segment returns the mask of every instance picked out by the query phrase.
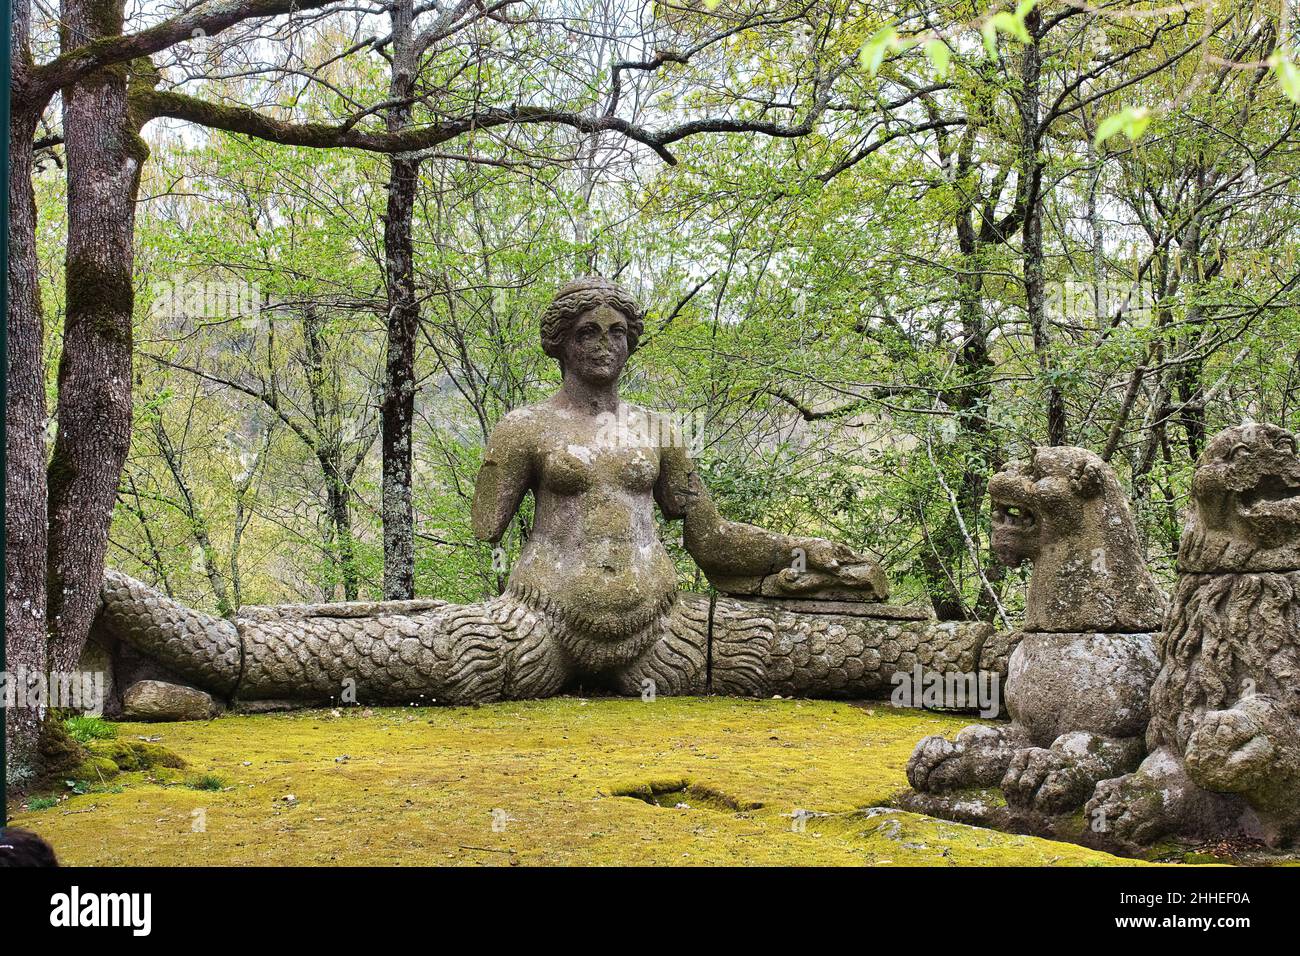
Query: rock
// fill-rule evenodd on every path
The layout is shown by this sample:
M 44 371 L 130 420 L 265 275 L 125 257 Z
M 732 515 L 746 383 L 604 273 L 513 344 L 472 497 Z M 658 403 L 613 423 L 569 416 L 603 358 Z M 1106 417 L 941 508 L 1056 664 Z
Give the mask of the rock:
M 154 680 L 142 680 L 130 685 L 123 694 L 123 717 L 130 720 L 163 721 L 205 720 L 216 716 L 222 708 L 210 694 L 196 688 Z
M 1159 666 L 1154 634 L 1075 634 L 1028 632 L 1010 657 L 1006 697 L 1010 716 L 1025 728 L 1035 746 L 1049 747 L 1058 737 L 1071 731 L 1083 730 L 1109 737 L 1141 737 L 1149 720 L 1148 696 Z

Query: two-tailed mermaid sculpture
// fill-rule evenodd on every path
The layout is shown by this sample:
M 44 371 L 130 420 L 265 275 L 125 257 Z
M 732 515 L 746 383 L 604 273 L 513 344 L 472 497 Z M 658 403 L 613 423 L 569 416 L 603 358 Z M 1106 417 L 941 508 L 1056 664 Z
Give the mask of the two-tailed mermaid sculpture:
M 1163 600 L 1147 571 L 1125 496 L 1110 468 L 1083 448 L 1047 448 L 991 480 L 995 548 L 1006 563 L 1035 562 L 1023 632 L 996 635 L 987 623 L 938 623 L 917 611 L 885 605 L 888 584 L 876 561 L 827 540 L 786 536 L 720 518 L 671 421 L 620 401 L 617 380 L 642 331 L 642 309 L 623 289 L 603 279 L 565 285 L 542 317 L 542 346 L 561 366 L 564 384 L 550 400 L 507 414 L 491 435 L 476 486 L 472 523 L 477 537 L 497 544 L 528 493 L 534 496 L 534 524 L 502 595 L 476 606 L 413 601 L 245 609 L 231 622 L 195 612 L 121 573 L 107 572 L 98 631 L 119 652 L 233 702 L 471 703 L 546 696 L 579 687 L 633 695 L 713 693 L 842 697 L 886 696 L 899 675 L 1006 673 L 1010 724 L 966 728 L 953 742 L 934 736 L 921 742 L 908 765 L 909 807 L 938 815 L 1124 849 L 1165 837 L 1196 840 L 1239 834 L 1278 843 L 1300 835 L 1300 465 L 1294 434 L 1266 424 L 1230 428 L 1210 442 L 1194 474 L 1192 506 L 1180 549 L 1178 586 L 1158 641 Z M 674 566 L 656 534 L 655 505 L 666 518 L 683 521 L 685 547 L 720 594 L 713 598 L 677 592 Z
M 345 697 L 364 703 L 471 703 L 550 696 L 573 686 L 635 695 L 717 693 L 855 697 L 884 696 L 899 672 L 976 673 L 991 627 L 978 623 L 937 623 L 916 610 L 885 605 L 889 584 L 876 561 L 827 540 L 786 536 L 721 518 L 685 449 L 682 429 L 666 418 L 620 401 L 617 380 L 642 331 L 642 308 L 624 289 L 604 279 L 584 279 L 563 286 L 541 319 L 542 345 L 562 368 L 563 384 L 551 399 L 507 414 L 491 434 L 474 494 L 473 527 L 479 539 L 497 544 L 528 493 L 534 495 L 534 524 L 501 596 L 478 605 L 415 601 L 245 609 L 231 622 L 195 612 L 125 575 L 107 572 L 99 632 L 188 682 L 230 700 L 325 702 Z M 685 547 L 721 594 L 714 599 L 677 592 L 675 567 L 656 532 L 655 505 L 667 518 L 683 520 Z

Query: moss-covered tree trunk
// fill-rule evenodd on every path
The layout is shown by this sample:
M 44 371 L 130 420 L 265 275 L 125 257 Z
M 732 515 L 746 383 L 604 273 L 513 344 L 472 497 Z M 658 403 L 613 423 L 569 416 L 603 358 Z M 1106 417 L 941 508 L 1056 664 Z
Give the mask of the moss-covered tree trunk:
M 35 234 L 36 212 L 32 182 L 34 137 L 40 110 L 24 96 L 31 64 L 29 46 L 30 8 L 27 0 L 15 0 L 12 9 L 11 35 L 13 64 L 9 137 L 7 304 L 7 379 L 5 396 L 6 512 L 5 568 L 6 580 L 5 634 L 6 666 L 18 691 L 21 674 L 30 677 L 45 673 L 47 661 L 45 580 L 46 576 L 45 455 L 44 440 L 46 417 L 43 353 L 43 321 L 39 291 Z M 7 736 L 6 777 L 18 785 L 37 772 L 40 714 L 35 708 L 17 706 L 4 708 Z
M 419 315 L 414 276 L 413 217 L 419 166 L 419 160 L 397 155 L 391 158 L 384 226 L 385 266 L 387 293 L 387 351 L 382 404 L 382 511 L 384 554 L 383 592 L 385 599 L 408 599 L 414 597 L 414 525 L 412 485 L 416 334 Z M 387 111 L 386 122 L 389 132 L 400 132 L 409 125 L 412 112 L 410 103 L 418 65 L 413 26 L 413 0 L 398 0 L 389 11 L 393 30 L 392 72 L 389 99 L 394 105 Z
M 110 522 L 131 434 L 133 247 L 135 208 L 142 165 L 148 154 L 128 104 L 129 67 L 122 64 L 90 75 L 63 93 L 68 193 L 68 239 L 66 249 L 66 303 L 62 350 L 58 374 L 57 436 L 48 474 L 49 516 L 48 616 L 51 633 L 51 664 L 66 671 L 76 666 L 98 603 Z M 99 38 L 122 33 L 123 0 L 68 0 L 63 5 L 62 45 L 67 50 Z

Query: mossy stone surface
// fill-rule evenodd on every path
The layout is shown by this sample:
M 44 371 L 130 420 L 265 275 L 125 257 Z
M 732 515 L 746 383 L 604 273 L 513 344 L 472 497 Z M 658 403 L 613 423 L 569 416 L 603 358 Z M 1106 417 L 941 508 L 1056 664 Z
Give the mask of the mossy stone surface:
M 118 739 L 90 741 L 85 747 L 93 756 L 108 759 L 121 771 L 135 771 L 156 768 L 183 768 L 185 764 L 183 758 L 167 748 L 153 742 Z M 128 727 L 135 725 L 120 725 Z

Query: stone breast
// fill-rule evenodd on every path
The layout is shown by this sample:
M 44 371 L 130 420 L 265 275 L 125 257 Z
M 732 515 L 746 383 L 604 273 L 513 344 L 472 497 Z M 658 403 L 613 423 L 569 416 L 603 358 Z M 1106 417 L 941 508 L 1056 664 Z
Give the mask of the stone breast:
M 645 492 L 651 490 L 658 476 L 659 465 L 658 457 L 652 449 L 634 448 L 593 449 L 580 444 L 570 444 L 545 453 L 542 471 L 542 484 L 548 490 L 560 495 L 577 495 L 602 485 L 613 485 L 634 492 Z

